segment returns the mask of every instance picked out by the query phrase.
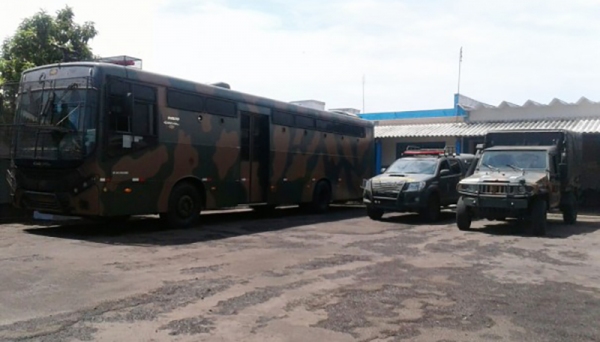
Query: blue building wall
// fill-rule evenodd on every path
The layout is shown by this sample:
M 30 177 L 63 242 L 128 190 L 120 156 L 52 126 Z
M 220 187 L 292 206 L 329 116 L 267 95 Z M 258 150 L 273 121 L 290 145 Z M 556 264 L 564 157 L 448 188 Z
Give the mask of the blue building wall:
M 453 102 L 454 106 L 452 108 L 436 109 L 409 111 L 387 112 L 365 113 L 359 114 L 359 117 L 371 121 L 395 120 L 410 119 L 425 119 L 444 118 L 460 116 L 463 117 L 469 114 L 464 109 L 458 106 L 459 98 L 459 94 L 454 94 Z M 379 174 L 382 166 L 382 146 L 381 142 L 378 138 L 375 144 L 376 161 L 375 170 L 377 174 Z M 461 152 L 465 146 L 461 146 L 461 142 L 457 140 L 455 148 L 457 153 L 461 153 Z
M 372 121 L 383 120 L 417 119 L 430 118 L 443 118 L 459 116 L 466 116 L 466 111 L 459 107 L 457 108 L 438 109 L 428 110 L 408 111 L 394 112 L 390 112 L 370 113 L 358 114 L 361 118 Z
M 417 119 L 430 118 L 445 118 L 459 116 L 466 116 L 467 112 L 462 108 L 458 106 L 459 94 L 454 94 L 454 108 L 422 110 L 410 111 L 386 112 L 366 113 L 358 114 L 361 118 L 372 121 L 385 120 Z

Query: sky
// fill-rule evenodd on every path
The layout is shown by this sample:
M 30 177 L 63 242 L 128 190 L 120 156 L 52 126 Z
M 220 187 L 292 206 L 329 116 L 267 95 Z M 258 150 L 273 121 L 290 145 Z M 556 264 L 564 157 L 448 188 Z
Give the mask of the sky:
M 227 82 L 235 90 L 284 101 L 315 100 L 326 102 L 326 108 L 355 108 L 367 113 L 446 108 L 453 107 L 453 96 L 458 90 L 460 48 L 462 53 L 460 93 L 487 104 L 499 105 L 503 100 L 520 105 L 531 99 L 545 105 L 555 98 L 574 103 L 583 96 L 593 101 L 600 101 L 600 1 L 582 0 L 508 0 L 498 1 L 476 0 L 263 0 L 152 0 L 144 1 L 104 0 L 100 2 L 85 0 L 20 0 L 18 6 L 5 7 L 0 14 L 0 40 L 11 36 L 21 20 L 43 9 L 52 14 L 67 5 L 73 8 L 76 22 L 93 21 L 99 33 L 90 43 L 94 54 L 103 56 L 128 55 L 143 59 L 143 69 L 200 82 Z

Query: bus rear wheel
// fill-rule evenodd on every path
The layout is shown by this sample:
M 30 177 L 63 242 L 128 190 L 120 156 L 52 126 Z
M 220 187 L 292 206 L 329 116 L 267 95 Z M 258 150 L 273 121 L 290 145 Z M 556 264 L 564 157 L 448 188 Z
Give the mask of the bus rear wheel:
M 169 227 L 178 228 L 186 228 L 191 226 L 199 220 L 201 209 L 201 196 L 197 188 L 193 184 L 186 182 L 178 184 L 174 187 L 170 194 L 167 213 L 161 214 L 161 218 L 167 223 Z

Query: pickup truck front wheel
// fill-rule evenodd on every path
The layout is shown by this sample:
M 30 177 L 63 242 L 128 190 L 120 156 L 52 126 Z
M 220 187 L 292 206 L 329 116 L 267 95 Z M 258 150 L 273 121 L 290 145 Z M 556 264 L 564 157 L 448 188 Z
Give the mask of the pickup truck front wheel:
M 369 206 L 367 206 L 367 214 L 371 220 L 381 220 L 382 217 L 384 213 L 385 212 L 381 209 Z
M 460 197 L 457 203 L 456 212 L 456 222 L 459 230 L 466 231 L 470 230 L 472 221 L 472 218 L 470 214 L 467 206 L 464 201 L 462 197 Z
M 422 218 L 431 223 L 438 221 L 440 214 L 441 209 L 440 208 L 440 203 L 439 196 L 434 193 L 429 196 L 426 207 L 421 210 L 420 214 Z

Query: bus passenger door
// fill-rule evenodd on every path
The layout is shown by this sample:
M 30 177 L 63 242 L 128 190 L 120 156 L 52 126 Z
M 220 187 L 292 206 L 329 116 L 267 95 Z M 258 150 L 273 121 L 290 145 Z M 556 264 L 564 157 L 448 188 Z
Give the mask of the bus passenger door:
M 268 192 L 270 148 L 269 129 L 269 116 L 247 112 L 241 112 L 241 148 L 240 179 L 242 186 L 245 191 L 244 199 L 246 203 L 266 203 Z

